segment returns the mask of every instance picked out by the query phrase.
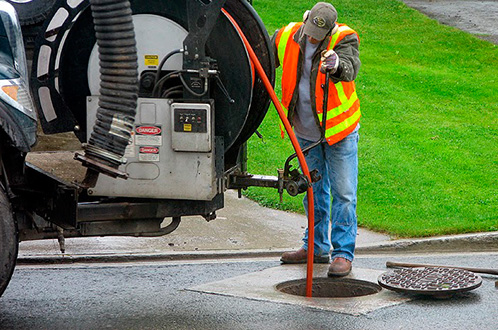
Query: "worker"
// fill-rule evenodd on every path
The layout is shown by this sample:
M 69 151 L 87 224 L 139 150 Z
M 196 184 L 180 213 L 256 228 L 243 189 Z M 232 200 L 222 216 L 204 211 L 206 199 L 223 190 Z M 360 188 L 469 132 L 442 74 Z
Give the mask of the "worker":
M 282 65 L 282 103 L 302 149 L 317 141 L 324 135 L 325 140 L 306 154 L 306 161 L 310 170 L 317 169 L 321 179 L 313 184 L 314 206 L 314 263 L 329 263 L 331 250 L 332 261 L 328 270 L 328 276 L 344 276 L 350 273 L 354 254 L 357 231 L 357 219 L 356 212 L 357 196 L 358 156 L 357 152 L 360 109 L 354 81 L 360 68 L 359 49 L 359 35 L 347 25 L 337 23 L 337 11 L 331 3 L 318 2 L 312 9 L 304 13 L 303 22 L 292 23 L 276 31 L 272 39 L 274 47 L 277 68 Z M 308 228 L 303 237 L 304 244 L 299 250 L 284 253 L 281 258 L 281 263 L 306 263 L 307 259 Z M 327 71 L 330 75 L 325 130 L 322 126 L 325 81 Z M 307 213 L 307 196 L 303 203 Z

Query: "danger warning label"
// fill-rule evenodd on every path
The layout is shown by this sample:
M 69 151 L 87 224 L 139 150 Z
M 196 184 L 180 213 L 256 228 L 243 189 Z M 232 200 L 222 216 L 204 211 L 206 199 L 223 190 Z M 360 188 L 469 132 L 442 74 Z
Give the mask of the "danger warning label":
M 135 144 L 141 146 L 145 145 L 146 146 L 162 146 L 162 131 L 161 126 L 155 125 L 149 125 L 147 126 L 139 126 L 135 127 Z
M 158 162 L 160 161 L 159 152 L 159 148 L 152 146 L 145 146 L 139 148 L 139 161 L 148 162 Z

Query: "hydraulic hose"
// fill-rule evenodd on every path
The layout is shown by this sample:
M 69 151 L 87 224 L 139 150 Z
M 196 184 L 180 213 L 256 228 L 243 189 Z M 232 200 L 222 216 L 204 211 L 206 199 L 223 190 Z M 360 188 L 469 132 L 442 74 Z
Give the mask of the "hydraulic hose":
M 222 12 L 226 15 L 238 32 L 242 39 L 249 54 L 250 59 L 255 67 L 258 74 L 262 80 L 267 91 L 268 92 L 289 137 L 294 148 L 304 175 L 308 178 L 308 182 L 312 182 L 306 161 L 296 137 L 279 101 L 271 84 L 263 68 L 250 44 L 235 20 L 230 15 L 227 11 L 222 8 Z M 307 265 L 306 292 L 306 297 L 312 297 L 313 269 L 314 245 L 314 212 L 313 191 L 310 183 L 307 190 L 308 210 L 308 242 Z
M 91 7 L 99 54 L 101 77 L 99 103 L 95 125 L 85 149 L 85 156 L 79 158 L 88 169 L 86 182 L 92 171 L 93 182 L 97 173 L 103 173 L 116 177 L 126 177 L 126 174 L 116 170 L 124 162 L 123 156 L 130 139 L 133 128 L 138 96 L 138 70 L 136 44 L 131 8 L 129 0 L 90 0 Z
M 169 58 L 176 54 L 179 54 L 184 52 L 184 50 L 182 49 L 176 49 L 167 54 L 161 61 L 156 71 L 154 85 L 157 85 L 158 81 L 159 81 L 162 68 Z

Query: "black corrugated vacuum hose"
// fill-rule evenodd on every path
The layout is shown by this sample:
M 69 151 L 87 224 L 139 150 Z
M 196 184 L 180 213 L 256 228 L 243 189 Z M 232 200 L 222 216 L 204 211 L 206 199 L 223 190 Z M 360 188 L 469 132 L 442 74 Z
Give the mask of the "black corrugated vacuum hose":
M 92 181 L 96 181 L 97 173 L 103 173 L 115 177 L 128 177 L 117 168 L 123 163 L 123 156 L 130 139 L 136 112 L 138 93 L 138 70 L 136 44 L 130 4 L 129 0 L 90 0 L 91 7 L 99 54 L 101 76 L 99 104 L 95 125 L 93 131 L 85 148 L 85 155 L 77 157 L 88 169 L 86 183 L 91 186 Z M 93 179 L 88 178 L 93 175 Z

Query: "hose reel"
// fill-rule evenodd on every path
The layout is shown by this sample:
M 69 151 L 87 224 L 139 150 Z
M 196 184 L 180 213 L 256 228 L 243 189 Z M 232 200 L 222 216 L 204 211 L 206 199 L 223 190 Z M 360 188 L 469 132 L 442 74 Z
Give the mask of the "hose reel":
M 92 60 L 92 53 L 96 45 L 95 28 L 88 1 L 58 0 L 56 7 L 45 23 L 35 43 L 32 74 L 32 83 L 35 102 L 39 110 L 42 129 L 48 134 L 73 131 L 82 143 L 87 141 L 86 116 L 86 98 L 93 94 L 95 64 Z M 214 84 L 209 96 L 216 101 L 215 135 L 224 137 L 225 163 L 232 163 L 241 145 L 252 135 L 263 119 L 268 107 L 269 99 L 260 80 L 255 77 L 247 52 L 239 34 L 227 18 L 221 13 L 205 43 L 205 52 L 208 57 L 215 59 L 220 82 Z M 274 81 L 274 62 L 269 40 L 265 27 L 248 2 L 244 0 L 227 0 L 224 5 L 224 9 L 237 20 L 251 42 L 271 80 Z M 134 22 L 145 15 L 177 25 L 188 33 L 189 28 L 186 1 L 134 0 L 130 1 Z M 138 62 L 138 72 L 141 82 L 150 83 L 151 75 L 144 81 L 143 76 L 149 70 L 144 65 L 148 59 L 146 55 L 158 55 L 158 62 L 168 54 L 149 54 L 147 49 L 140 50 L 143 43 L 167 44 L 168 40 L 158 39 L 162 32 L 157 29 L 151 31 L 145 36 L 137 36 Z M 158 96 L 178 96 L 178 80 L 170 87 L 177 87 Z M 114 78 L 104 79 L 107 87 L 119 84 Z M 119 149 L 124 146 L 121 142 L 114 141 L 111 143 Z M 178 61 L 181 55 L 175 55 L 168 62 Z M 201 1 L 197 1 L 199 6 L 205 6 Z M 132 101 L 127 95 L 126 100 Z M 139 92 L 143 92 L 142 85 Z M 231 51 L 227 52 L 227 46 Z

